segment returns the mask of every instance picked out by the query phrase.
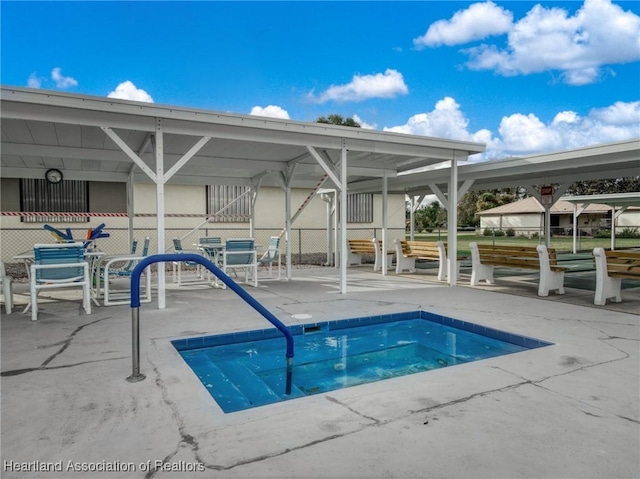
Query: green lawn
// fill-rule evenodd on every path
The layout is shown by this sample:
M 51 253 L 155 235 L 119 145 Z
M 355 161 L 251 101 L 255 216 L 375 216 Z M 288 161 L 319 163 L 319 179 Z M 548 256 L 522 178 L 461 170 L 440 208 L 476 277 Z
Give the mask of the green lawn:
M 472 232 L 459 232 L 457 237 L 458 239 L 458 255 L 468 256 L 470 253 L 468 243 L 474 241 L 480 244 L 493 244 L 494 238 L 490 236 L 477 235 Z M 495 244 L 536 246 L 544 243 L 544 238 L 510 237 L 504 236 L 502 237 L 495 237 Z M 596 247 L 610 248 L 611 244 L 610 238 L 597 238 L 583 237 L 579 239 L 578 247 L 578 251 L 585 252 L 590 252 Z M 552 236 L 550 246 L 560 252 L 571 252 L 573 249 L 573 239 L 569 236 Z M 437 233 L 415 233 L 415 241 L 436 241 L 440 239 L 446 241 L 446 231 L 443 231 L 440 238 Z M 616 238 L 616 248 L 629 248 L 631 247 L 640 248 L 640 239 Z

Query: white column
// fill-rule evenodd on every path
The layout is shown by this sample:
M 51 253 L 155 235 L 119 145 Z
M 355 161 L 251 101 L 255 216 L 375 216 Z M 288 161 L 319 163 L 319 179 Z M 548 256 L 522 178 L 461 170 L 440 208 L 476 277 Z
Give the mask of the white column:
M 411 241 L 415 241 L 415 196 L 411 195 L 409 198 L 410 220 L 410 237 Z
M 250 186 L 250 208 L 249 231 L 249 237 L 255 239 L 254 232 L 255 234 L 255 205 L 257 197 L 257 189 L 253 182 Z
M 291 193 L 290 178 L 287 178 L 285 189 L 285 211 L 286 219 L 285 217 L 286 241 L 287 246 L 286 253 L 286 277 L 289 282 L 292 278 L 291 257 L 291 247 L 292 249 L 291 240 Z
M 340 199 L 340 294 L 347 294 L 347 266 L 348 258 L 347 235 L 347 154 L 346 141 L 342 139 L 341 158 Z
M 131 169 L 127 178 L 126 187 L 126 191 L 128 223 L 128 242 L 129 248 L 134 240 L 134 217 L 135 213 L 134 202 L 134 172 L 135 164 Z
M 161 254 L 165 252 L 165 209 L 164 186 L 165 181 L 164 172 L 164 164 L 163 157 L 164 153 L 163 138 L 163 128 L 162 119 L 156 119 L 155 139 L 156 185 L 157 196 L 156 200 L 157 214 L 157 245 L 158 253 Z M 166 309 L 165 284 L 165 267 L 164 263 L 158 263 L 156 267 L 159 274 L 157 275 L 158 287 L 158 309 Z
M 573 239 L 573 254 L 577 254 L 577 239 L 578 217 L 578 204 L 574 202 L 573 225 Z
M 611 215 L 611 250 L 614 251 L 615 249 L 615 240 L 616 220 L 617 218 L 615 206 L 612 206 Z
M 382 258 L 382 262 L 381 266 L 382 270 L 382 275 L 385 276 L 387 275 L 387 237 L 388 215 L 388 184 L 387 177 L 385 172 L 383 177 L 382 190 Z
M 545 205 L 544 208 L 544 213 L 545 235 L 545 245 L 548 249 L 550 246 L 551 229 L 550 218 L 550 213 L 551 205 Z
M 457 161 L 455 151 L 453 151 L 452 155 L 448 204 L 448 236 L 447 240 L 448 248 L 448 282 L 450 286 L 455 286 L 457 282 L 457 208 L 458 174 Z

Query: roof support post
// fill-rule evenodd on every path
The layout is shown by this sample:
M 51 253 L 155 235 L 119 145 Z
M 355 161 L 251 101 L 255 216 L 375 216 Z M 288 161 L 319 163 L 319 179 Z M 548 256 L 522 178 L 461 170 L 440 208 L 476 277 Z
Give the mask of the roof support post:
M 385 174 L 382 179 L 382 244 L 381 267 L 382 275 L 385 276 L 387 275 L 387 238 L 388 216 L 388 186 L 387 175 Z
M 128 215 L 128 244 L 131 245 L 134 239 L 133 233 L 134 227 L 133 221 L 135 213 L 134 202 L 134 174 L 135 165 L 133 165 L 130 170 L 127 178 L 126 187 L 127 217 Z
M 163 120 L 157 117 L 155 127 L 154 150 L 156 166 L 156 185 L 157 225 L 157 253 L 162 255 L 165 251 L 165 198 L 164 185 L 165 181 L 164 176 L 164 152 L 163 129 Z M 157 282 L 158 280 L 158 309 L 166 309 L 164 264 L 158 266 Z
M 573 254 L 577 254 L 577 233 L 579 228 L 578 223 L 578 217 L 587 207 L 591 203 L 585 203 L 581 205 L 574 203 L 573 226 Z
M 340 190 L 340 278 L 340 294 L 347 294 L 347 266 L 348 258 L 347 235 L 347 152 L 346 139 L 342 138 L 340 170 L 342 182 L 336 185 Z
M 291 257 L 292 248 L 291 241 L 291 227 L 292 223 L 291 218 L 291 183 L 289 178 L 286 182 L 285 191 L 285 218 L 286 240 L 286 277 L 289 282 L 292 278 Z
M 334 252 L 335 254 L 334 242 L 335 204 L 335 200 L 336 190 L 326 191 L 319 194 L 321 198 L 326 204 L 326 226 L 327 260 L 324 266 L 335 266 L 335 261 Z
M 297 163 L 287 164 L 287 172 L 280 172 L 279 180 L 285 191 L 285 220 L 286 254 L 286 277 L 289 282 L 292 278 L 291 257 L 292 250 L 291 237 L 292 214 L 291 213 L 291 185 Z
M 252 178 L 250 189 L 250 208 L 249 235 L 251 238 L 255 238 L 255 207 L 257 199 L 258 193 L 262 180 L 263 176 L 261 176 L 256 179 Z
M 628 206 L 623 206 L 618 210 L 616 210 L 616 206 L 612 204 L 611 208 L 612 208 L 611 231 L 611 251 L 615 250 L 615 243 L 616 238 L 615 234 L 616 230 L 616 222 L 618 218 L 623 212 L 627 210 Z
M 564 194 L 571 184 L 567 183 L 565 184 L 560 184 L 555 186 L 552 196 L 552 200 L 550 204 L 544 205 L 544 221 L 545 245 L 548 249 L 550 246 L 551 229 L 550 224 L 550 210 L 560 197 Z M 527 190 L 536 198 L 538 202 L 542 205 L 542 196 L 539 189 L 535 185 L 526 186 Z
M 448 214 L 448 232 L 447 237 L 448 249 L 448 282 L 450 286 L 455 286 L 457 282 L 457 230 L 458 176 L 458 167 L 457 163 L 456 152 L 452 150 L 452 154 L 449 191 Z

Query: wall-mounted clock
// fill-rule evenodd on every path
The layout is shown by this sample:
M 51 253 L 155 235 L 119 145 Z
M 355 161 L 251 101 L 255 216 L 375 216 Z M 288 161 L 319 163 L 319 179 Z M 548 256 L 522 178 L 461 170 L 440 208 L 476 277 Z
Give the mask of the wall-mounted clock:
M 46 172 L 45 177 L 48 182 L 52 184 L 56 184 L 60 183 L 63 179 L 63 176 L 61 172 L 57 169 L 50 169 Z

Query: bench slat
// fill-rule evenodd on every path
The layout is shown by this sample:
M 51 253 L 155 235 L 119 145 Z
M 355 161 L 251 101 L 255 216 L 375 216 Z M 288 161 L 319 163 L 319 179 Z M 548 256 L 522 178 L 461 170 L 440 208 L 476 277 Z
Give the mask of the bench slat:
M 490 264 L 504 266 L 526 262 L 530 262 L 531 266 L 524 266 L 534 269 L 539 269 L 539 257 L 536 247 L 518 246 L 502 246 L 496 247 L 489 245 L 478 245 L 478 250 L 481 264 Z M 548 249 L 549 262 L 552 267 L 557 266 L 557 257 L 554 249 Z M 562 271 L 566 269 L 558 267 L 557 271 Z

